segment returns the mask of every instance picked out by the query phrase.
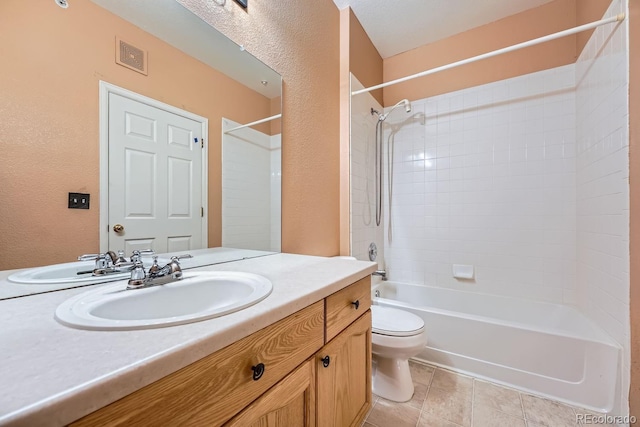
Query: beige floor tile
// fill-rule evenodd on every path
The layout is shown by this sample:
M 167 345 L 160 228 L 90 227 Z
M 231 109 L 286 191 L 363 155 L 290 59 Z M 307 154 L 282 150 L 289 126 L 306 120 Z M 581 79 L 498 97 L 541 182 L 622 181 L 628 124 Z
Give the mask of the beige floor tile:
M 377 427 L 365 421 L 362 425 L 362 427 Z
M 423 411 L 418 422 L 418 427 L 461 427 L 457 424 L 455 424 L 446 420 L 441 419 L 427 412 Z
M 435 368 L 431 366 L 413 362 L 409 362 L 409 366 L 414 385 L 416 384 L 430 385 L 433 375 Z
M 473 427 L 526 427 L 524 418 L 517 417 L 507 414 L 489 406 L 478 404 L 474 400 L 473 411 Z
M 514 390 L 501 387 L 491 383 L 477 380 L 474 380 L 474 404 L 479 404 L 488 406 L 523 419 L 524 416 L 520 399 L 520 393 Z
M 460 425 L 466 427 L 470 427 L 471 423 L 472 394 L 471 389 L 465 390 L 464 388 L 456 390 L 449 390 L 432 386 L 429 389 L 425 403 L 422 410 L 436 417 L 435 418 L 443 419 Z
M 450 371 L 443 370 L 439 368 L 435 370 L 431 383 L 431 387 L 435 387 L 443 390 L 452 391 L 461 390 L 471 392 L 473 385 L 473 378 L 460 375 Z
M 577 426 L 575 411 L 569 406 L 553 401 L 529 395 L 521 394 L 525 413 L 525 417 L 528 421 L 550 427 L 573 427 Z
M 397 403 L 388 401 L 384 399 L 379 399 L 373 408 L 366 421 L 378 427 L 415 427 L 417 423 L 420 414 L 420 410 L 405 403 Z

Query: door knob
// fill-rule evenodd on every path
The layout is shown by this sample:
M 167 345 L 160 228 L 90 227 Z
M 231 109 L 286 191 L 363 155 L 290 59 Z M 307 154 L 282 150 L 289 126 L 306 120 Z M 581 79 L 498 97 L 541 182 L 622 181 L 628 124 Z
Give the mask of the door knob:
M 124 231 L 124 226 L 120 224 L 115 224 L 113 227 L 113 231 L 117 233 L 120 233 Z

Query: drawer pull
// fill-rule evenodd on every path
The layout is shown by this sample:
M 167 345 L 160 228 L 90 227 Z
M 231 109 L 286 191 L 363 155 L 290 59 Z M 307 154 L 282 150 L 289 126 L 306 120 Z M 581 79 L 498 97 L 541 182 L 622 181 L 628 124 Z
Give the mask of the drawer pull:
M 322 363 L 325 368 L 329 366 L 330 362 L 330 355 L 329 357 L 328 355 L 321 359 Z
M 357 300 L 353 302 L 350 304 L 354 305 L 355 309 L 358 310 L 360 304 L 359 300 Z
M 264 373 L 265 369 L 265 365 L 263 363 L 259 363 L 256 365 L 251 367 L 251 368 L 253 372 L 253 380 L 256 381 L 260 379 Z

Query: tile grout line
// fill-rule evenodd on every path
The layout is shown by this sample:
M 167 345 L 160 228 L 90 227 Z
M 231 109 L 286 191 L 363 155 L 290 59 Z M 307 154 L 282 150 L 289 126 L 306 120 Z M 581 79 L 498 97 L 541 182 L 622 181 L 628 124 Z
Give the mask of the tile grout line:
M 431 389 L 430 383 L 428 386 L 427 384 L 427 389 L 419 414 L 418 421 L 418 425 L 422 417 L 422 416 L 425 411 L 425 409 L 427 398 Z
M 528 421 L 524 407 L 524 404 L 521 391 L 520 393 L 519 391 L 518 394 L 523 418 L 525 421 L 525 425 L 528 427 Z
M 426 402 L 428 397 L 431 390 L 431 384 L 435 369 L 432 369 L 432 371 L 427 382 L 427 390 L 425 394 L 425 397 L 421 406 L 417 425 L 418 424 L 422 418 L 423 413 L 425 410 Z

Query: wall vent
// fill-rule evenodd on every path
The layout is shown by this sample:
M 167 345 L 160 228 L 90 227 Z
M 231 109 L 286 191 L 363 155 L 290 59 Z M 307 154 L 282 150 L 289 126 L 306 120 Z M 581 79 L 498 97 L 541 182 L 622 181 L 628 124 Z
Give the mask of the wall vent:
M 148 64 L 147 63 L 147 51 L 139 48 L 117 37 L 116 38 L 116 63 L 123 66 L 140 73 L 147 75 Z

